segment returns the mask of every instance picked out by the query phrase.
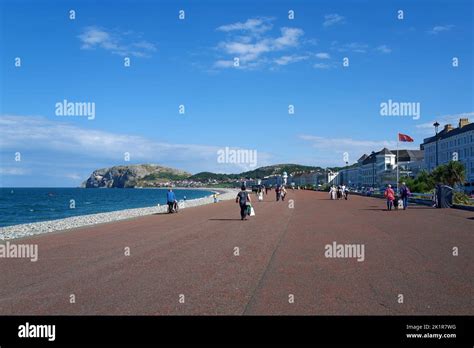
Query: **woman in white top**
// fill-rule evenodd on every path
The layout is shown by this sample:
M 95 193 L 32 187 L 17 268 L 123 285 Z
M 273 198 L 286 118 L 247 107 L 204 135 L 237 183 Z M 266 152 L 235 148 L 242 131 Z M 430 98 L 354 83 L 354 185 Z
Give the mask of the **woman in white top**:
M 336 190 L 335 186 L 331 186 L 330 191 L 330 198 L 333 200 L 337 199 L 336 198 Z

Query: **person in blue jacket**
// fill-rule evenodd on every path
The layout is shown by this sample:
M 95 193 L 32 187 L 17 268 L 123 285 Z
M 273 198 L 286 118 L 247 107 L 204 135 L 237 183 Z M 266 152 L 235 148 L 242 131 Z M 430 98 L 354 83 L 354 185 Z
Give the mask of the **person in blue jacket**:
M 176 198 L 175 194 L 172 190 L 171 188 L 170 188 L 167 193 L 167 197 L 168 211 L 170 213 L 173 211 L 176 203 Z

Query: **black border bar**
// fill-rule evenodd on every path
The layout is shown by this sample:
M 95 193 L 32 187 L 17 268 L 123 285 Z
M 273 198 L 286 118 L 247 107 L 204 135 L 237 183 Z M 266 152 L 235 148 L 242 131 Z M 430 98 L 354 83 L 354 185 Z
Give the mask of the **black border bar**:
M 134 346 L 148 344 L 217 344 L 221 345 L 232 344 L 283 344 L 287 345 L 306 344 L 352 345 L 357 344 L 379 344 L 421 346 L 459 346 L 474 347 L 474 316 L 0 316 L 0 348 L 6 348 L 16 346 L 51 346 L 75 344 L 126 345 Z M 18 338 L 19 326 L 27 323 L 37 325 L 55 325 L 55 342 L 50 342 L 45 338 Z M 406 338 L 409 333 L 434 334 L 456 334 L 456 338 Z M 420 330 L 407 329 L 407 326 L 422 325 Z

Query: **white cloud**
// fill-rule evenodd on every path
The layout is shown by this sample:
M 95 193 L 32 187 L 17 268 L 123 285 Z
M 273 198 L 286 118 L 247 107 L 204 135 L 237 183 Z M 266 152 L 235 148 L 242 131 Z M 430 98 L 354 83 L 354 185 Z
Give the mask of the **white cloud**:
M 454 29 L 454 25 L 438 25 L 440 26 L 435 26 L 431 29 L 427 31 L 430 35 L 431 34 L 435 35 L 442 32 L 450 31 L 453 27 Z
M 78 37 L 82 44 L 81 49 L 87 50 L 99 48 L 106 50 L 118 55 L 123 56 L 149 57 L 151 53 L 156 51 L 156 47 L 154 44 L 144 40 L 139 40 L 129 36 L 133 36 L 132 32 L 122 33 L 116 32 L 95 26 L 90 26 L 83 29 L 82 33 Z M 125 38 L 133 40 L 130 42 L 126 42 Z
M 219 47 L 226 53 L 234 56 L 239 58 L 241 62 L 246 63 L 244 62 L 255 60 L 265 53 L 270 51 L 271 49 L 269 42 L 265 40 L 266 41 L 262 41 L 254 43 L 228 42 L 220 42 Z
M 273 24 L 271 24 L 272 18 L 251 18 L 244 22 L 238 22 L 231 24 L 219 26 L 216 30 L 226 32 L 241 31 L 247 31 L 253 34 L 260 34 L 265 32 L 271 29 Z
M 349 43 L 341 45 L 337 41 L 333 41 L 331 45 L 331 48 L 336 50 L 340 52 L 347 52 L 362 53 L 366 53 L 369 47 L 369 45 L 364 43 L 354 42 Z
M 271 46 L 274 50 L 279 50 L 298 46 L 299 42 L 299 38 L 304 34 L 303 30 L 297 28 L 293 28 L 283 27 L 281 30 L 281 36 L 273 40 L 270 40 Z
M 122 158 L 124 152 L 131 152 L 136 159 L 150 159 L 159 154 L 165 156 L 170 155 L 175 151 L 179 152 L 186 151 L 202 155 L 212 152 L 214 148 L 206 146 L 183 144 L 172 144 L 157 142 L 138 136 L 118 134 L 97 130 L 83 128 L 62 122 L 49 120 L 44 117 L 3 115 L 0 121 L 0 133 L 1 137 L 0 142 L 1 147 L 30 147 L 36 149 L 46 149 L 72 153 L 88 153 L 93 157 Z
M 350 138 L 328 138 L 319 136 L 307 135 L 300 135 L 301 139 L 311 142 L 312 146 L 316 148 L 327 149 L 346 149 L 354 147 L 365 148 L 370 148 L 372 152 L 372 150 L 380 149 L 384 147 L 388 147 L 389 148 L 395 145 L 396 147 L 396 141 L 381 141 L 361 140 L 357 140 Z
M 228 34 L 227 40 L 218 43 L 217 48 L 222 54 L 214 64 L 214 68 L 229 68 L 234 67 L 230 62 L 237 56 L 241 63 L 240 68 L 246 68 L 258 66 L 265 62 L 272 62 L 281 65 L 285 63 L 293 62 L 302 60 L 303 55 L 291 54 L 284 55 L 285 58 L 269 57 L 268 55 L 278 52 L 298 48 L 301 43 L 301 38 L 304 34 L 303 30 L 296 28 L 284 27 L 280 28 L 280 35 L 276 37 L 268 35 L 267 31 L 271 29 L 271 19 L 255 18 L 257 19 L 250 19 L 245 22 L 240 22 L 218 27 L 217 30 L 225 32 Z M 222 57 L 222 55 L 228 55 L 227 59 Z M 287 57 L 294 57 L 293 61 Z M 244 35 L 249 32 L 251 35 Z
M 443 115 L 429 122 L 427 122 L 416 125 L 418 132 L 425 135 L 434 135 L 435 130 L 433 124 L 437 121 L 440 125 L 439 131 L 443 129 L 444 125 L 451 124 L 455 127 L 457 126 L 460 118 L 470 118 L 474 118 L 474 112 L 467 112 L 463 113 L 448 115 Z
M 0 115 L 0 149 L 12 149 L 16 151 L 33 150 L 38 151 L 44 156 L 51 153 L 55 156 L 61 154 L 61 158 L 70 158 L 66 169 L 70 179 L 75 179 L 76 170 L 81 164 L 77 159 L 91 163 L 101 163 L 105 161 L 115 164 L 123 163 L 124 153 L 128 151 L 134 163 L 141 162 L 156 163 L 173 166 L 186 170 L 205 170 L 225 172 L 233 172 L 251 168 L 244 164 L 225 164 L 217 163 L 217 151 L 225 146 L 233 147 L 227 143 L 222 146 L 187 144 L 173 144 L 134 135 L 120 134 L 80 127 L 63 121 L 54 121 L 38 116 L 26 116 Z M 267 163 L 271 155 L 258 151 L 258 165 Z
M 0 167 L 0 175 L 4 175 L 17 176 L 26 175 L 30 173 L 30 172 L 28 169 L 16 167 Z
M 314 68 L 319 69 L 327 69 L 331 68 L 331 65 L 330 64 L 322 63 L 315 63 L 313 66 Z
M 320 59 L 330 59 L 330 57 L 329 53 L 323 52 L 319 52 L 321 53 L 316 53 L 315 56 Z
M 324 20 L 323 25 L 324 27 L 328 27 L 337 24 L 341 24 L 345 22 L 345 17 L 342 16 L 338 14 L 328 14 L 324 16 Z
M 215 68 L 229 68 L 234 67 L 234 61 L 232 60 L 219 60 L 215 62 L 214 65 Z
M 68 173 L 64 176 L 66 177 L 73 180 L 80 180 L 84 179 L 84 177 L 76 173 Z
M 344 152 L 348 152 L 350 156 L 350 162 L 354 163 L 358 158 L 364 154 L 369 154 L 373 151 L 379 151 L 385 147 L 391 150 L 396 149 L 397 143 L 396 139 L 390 141 L 384 140 L 360 140 L 349 138 L 332 138 L 310 135 L 300 135 L 299 138 L 310 143 L 312 148 L 319 150 L 314 156 L 322 163 L 330 165 L 342 165 L 342 155 Z M 419 149 L 419 146 L 414 143 L 408 143 L 403 146 L 404 149 Z M 336 160 L 340 158 L 340 161 Z
M 377 47 L 376 46 L 375 50 L 379 51 L 379 52 L 387 54 L 392 52 L 392 49 L 390 48 L 386 45 L 381 45 Z
M 276 59 L 275 58 L 275 63 L 279 65 L 286 65 L 308 59 L 310 57 L 306 56 L 290 55 L 292 56 L 283 56 Z

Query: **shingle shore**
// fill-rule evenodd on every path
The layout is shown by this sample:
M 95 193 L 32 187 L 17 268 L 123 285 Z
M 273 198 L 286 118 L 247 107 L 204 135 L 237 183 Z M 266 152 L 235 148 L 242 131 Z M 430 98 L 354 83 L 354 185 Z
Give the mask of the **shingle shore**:
M 0 240 L 9 240 L 57 231 L 72 229 L 80 227 L 111 222 L 143 216 L 167 212 L 167 205 L 158 205 L 150 207 L 129 209 L 111 212 L 93 214 L 70 217 L 62 219 L 24 224 L 2 227 L 0 229 Z M 211 195 L 206 197 L 183 201 L 180 202 L 180 209 L 213 203 L 214 201 L 213 196 Z M 238 190 L 234 189 L 219 189 L 214 191 L 218 193 L 218 200 L 227 200 L 235 198 Z

